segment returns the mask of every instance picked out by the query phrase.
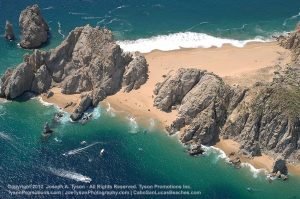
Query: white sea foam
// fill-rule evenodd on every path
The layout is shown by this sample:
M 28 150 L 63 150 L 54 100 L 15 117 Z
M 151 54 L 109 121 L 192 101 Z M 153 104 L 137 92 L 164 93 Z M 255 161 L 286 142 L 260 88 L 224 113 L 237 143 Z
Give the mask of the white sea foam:
M 37 96 L 37 98 L 42 105 L 47 106 L 54 106 L 54 104 L 52 103 L 47 102 L 42 99 L 43 98 L 39 96 L 38 98 Z
M 62 32 L 61 25 L 61 24 L 58 20 L 57 25 L 58 23 L 58 32 L 62 37 L 64 40 L 65 36 Z
M 299 17 L 300 17 L 300 11 L 299 13 L 290 17 L 285 19 L 282 25 L 285 26 L 287 25 L 288 21 L 296 19 Z
M 62 169 L 58 169 L 50 167 L 48 167 L 48 170 L 53 174 L 60 177 L 66 178 L 80 182 L 89 183 L 93 180 L 90 177 L 82 175 L 82 174 L 71 171 L 69 171 Z
M 120 6 L 119 6 L 113 9 L 108 12 L 108 13 L 112 14 L 111 13 L 116 11 L 120 9 L 129 7 L 129 5 L 122 5 Z
M 257 169 L 252 165 L 248 163 L 241 163 L 241 166 L 246 168 L 250 170 L 253 175 L 254 178 L 257 178 L 260 173 L 268 174 L 266 173 L 268 172 L 264 169 Z
M 150 52 L 153 50 L 160 50 L 165 51 L 174 50 L 182 48 L 200 48 L 221 47 L 225 44 L 230 44 L 237 47 L 241 47 L 245 46 L 248 42 L 265 42 L 272 41 L 269 39 L 264 39 L 260 37 L 257 37 L 253 39 L 245 40 L 237 40 L 224 38 L 220 38 L 209 35 L 203 33 L 189 32 L 181 32 L 179 33 L 175 33 L 167 35 L 162 35 L 146 38 L 135 40 L 126 40 L 116 42 L 126 51 L 139 51 L 143 53 Z
M 111 106 L 109 102 L 107 102 L 108 106 L 107 104 L 108 107 L 106 108 L 106 112 L 110 114 L 109 115 L 112 117 L 115 117 L 116 116 L 115 111 Z
M 217 163 L 220 159 L 222 159 L 227 162 L 229 161 L 229 159 L 225 153 L 225 152 L 220 149 L 213 146 L 207 147 L 208 146 L 204 146 L 202 145 L 203 148 L 205 152 L 205 154 L 210 155 L 210 154 L 214 154 L 215 158 L 213 161 L 213 163 Z
M 134 134 L 138 132 L 138 124 L 136 120 L 136 118 L 135 118 L 131 116 L 132 117 L 128 117 L 130 128 L 129 132 Z
M 77 154 L 93 146 L 97 144 L 100 144 L 100 142 L 96 142 L 94 143 L 93 143 L 84 147 L 75 149 L 73 150 L 71 150 L 65 153 L 63 153 L 64 156 L 68 156 Z

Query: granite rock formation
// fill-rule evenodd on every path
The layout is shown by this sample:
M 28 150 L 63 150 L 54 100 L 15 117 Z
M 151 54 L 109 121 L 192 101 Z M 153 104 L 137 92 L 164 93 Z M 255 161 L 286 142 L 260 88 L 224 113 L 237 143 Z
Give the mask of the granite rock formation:
M 21 95 L 25 92 L 32 92 L 39 94 L 46 92 L 52 87 L 60 87 L 63 94 L 69 94 L 82 93 L 83 99 L 72 115 L 73 120 L 79 119 L 84 111 L 90 106 L 95 106 L 108 95 L 112 95 L 121 89 L 123 84 L 127 92 L 140 87 L 147 80 L 148 66 L 144 57 L 139 54 L 124 53 L 114 40 L 111 31 L 106 29 L 94 28 L 87 25 L 83 27 L 79 27 L 72 31 L 64 41 L 56 48 L 49 51 L 34 50 L 33 54 L 24 56 L 24 62 L 14 69 L 8 69 L 1 79 L 1 84 L 0 96 L 13 99 Z
M 8 40 L 14 40 L 15 38 L 14 32 L 13 29 L 13 25 L 8 21 L 6 21 L 5 30 L 5 38 Z
M 288 35 L 282 35 L 278 37 L 277 38 L 278 43 L 283 47 L 292 51 L 292 61 L 298 63 L 299 63 L 300 59 L 300 24 L 299 22 L 295 30 L 295 31 L 288 33 Z
M 250 88 L 242 88 L 228 85 L 218 76 L 208 72 L 196 69 L 180 69 L 174 74 L 167 77 L 162 83 L 158 83 L 154 91 L 155 96 L 154 103 L 155 106 L 164 111 L 169 111 L 175 107 L 178 112 L 178 117 L 167 129 L 171 134 L 180 130 L 185 126 L 184 131 L 181 135 L 181 141 L 184 143 L 201 143 L 207 145 L 212 145 L 222 136 L 230 138 L 239 142 L 243 151 L 251 156 L 258 156 L 263 152 L 274 157 L 279 155 L 286 159 L 294 161 L 300 161 L 300 71 L 300 65 L 296 64 L 291 65 L 277 72 L 272 82 L 263 84 L 257 84 Z
M 43 43 L 47 42 L 49 35 L 49 29 L 48 25 L 45 20 L 41 14 L 40 10 L 38 5 L 34 4 L 36 5 L 26 7 L 21 13 L 19 19 L 19 25 L 21 32 L 21 40 L 20 45 L 23 49 L 24 48 L 32 49 L 40 47 Z

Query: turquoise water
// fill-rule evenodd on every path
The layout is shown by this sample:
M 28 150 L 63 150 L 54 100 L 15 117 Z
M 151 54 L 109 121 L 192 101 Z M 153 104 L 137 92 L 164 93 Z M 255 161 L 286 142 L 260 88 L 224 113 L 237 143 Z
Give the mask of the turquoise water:
M 23 195 L 15 196 L 8 195 L 8 185 L 28 184 L 77 185 L 100 184 L 162 184 L 187 185 L 196 191 L 201 191 L 201 195 L 186 197 L 194 198 L 300 198 L 300 177 L 291 175 L 287 182 L 278 181 L 268 182 L 264 173 L 247 167 L 237 170 L 226 163 L 221 152 L 211 149 L 202 157 L 189 157 L 184 147 L 178 142 L 176 137 L 170 137 L 154 126 L 149 119 L 149 125 L 141 126 L 118 114 L 112 114 L 103 107 L 95 110 L 98 117 L 85 125 L 70 123 L 67 114 L 62 122 L 56 123 L 51 120 L 57 110 L 54 106 L 45 106 L 36 99 L 25 101 L 0 103 L 0 198 L 102 198 L 94 196 L 30 196 Z M 271 35 L 292 30 L 300 17 L 300 1 L 292 0 L 287 1 L 279 0 L 248 1 L 242 0 L 202 0 L 178 1 L 172 0 L 150 1 L 70 0 L 66 1 L 54 0 L 50 1 L 8 0 L 0 0 L 0 27 L 4 27 L 6 18 L 12 21 L 17 34 L 18 13 L 29 4 L 38 3 L 51 28 L 52 37 L 49 43 L 42 48 L 47 49 L 57 46 L 73 27 L 87 24 L 105 26 L 113 30 L 115 37 L 123 47 L 132 50 L 138 49 L 142 46 L 148 50 L 157 48 L 174 49 L 179 46 L 194 47 L 208 47 L 214 45 L 218 46 L 224 43 L 231 43 L 237 46 L 242 46 L 249 40 L 256 39 L 262 41 L 270 39 Z M 16 42 L 8 42 L 0 37 L 0 73 L 2 74 L 8 67 L 12 67 L 21 62 L 23 55 L 32 51 L 19 49 Z M 41 134 L 44 123 L 48 121 L 55 131 L 54 135 L 48 139 L 42 139 Z M 140 196 L 139 198 L 183 198 L 183 196 Z M 132 198 L 132 196 L 118 196 L 112 198 Z M 104 156 L 99 155 L 101 149 L 105 149 Z

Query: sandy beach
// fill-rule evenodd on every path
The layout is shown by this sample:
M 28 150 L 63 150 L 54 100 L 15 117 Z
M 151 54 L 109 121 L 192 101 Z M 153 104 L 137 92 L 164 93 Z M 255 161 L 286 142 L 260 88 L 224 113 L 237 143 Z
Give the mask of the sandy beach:
M 117 94 L 107 97 L 100 105 L 105 106 L 110 105 L 115 110 L 125 112 L 136 118 L 137 122 L 143 123 L 150 118 L 157 120 L 159 127 L 164 127 L 171 124 L 175 119 L 177 115 L 177 111 L 166 113 L 159 110 L 153 106 L 153 100 L 154 96 L 153 92 L 155 84 L 163 80 L 163 76 L 173 72 L 182 67 L 186 68 L 190 67 L 202 69 L 216 74 L 224 78 L 225 81 L 230 84 L 238 84 L 242 86 L 249 86 L 257 81 L 271 81 L 273 73 L 275 69 L 274 65 L 278 64 L 283 65 L 289 62 L 289 51 L 280 47 L 273 41 L 268 43 L 248 43 L 245 47 L 241 48 L 226 45 L 220 48 L 196 49 L 185 49 L 170 51 L 155 51 L 144 54 L 149 65 L 149 79 L 140 89 L 131 91 L 130 93 L 126 93 L 121 90 Z M 64 108 L 68 102 L 79 103 L 80 95 L 62 95 L 59 88 L 53 88 L 54 95 L 48 99 L 45 95 L 41 96 L 44 101 L 56 104 L 66 111 L 71 112 L 75 106 L 71 106 L 66 109 Z M 242 158 L 242 162 L 247 162 L 253 165 L 256 169 L 264 168 L 270 171 L 273 163 L 273 159 L 264 154 L 260 157 L 256 157 L 251 159 Z M 223 150 L 227 155 L 232 152 L 237 152 L 240 145 L 232 140 L 221 140 L 215 146 Z M 290 172 L 300 174 L 300 166 L 289 165 Z

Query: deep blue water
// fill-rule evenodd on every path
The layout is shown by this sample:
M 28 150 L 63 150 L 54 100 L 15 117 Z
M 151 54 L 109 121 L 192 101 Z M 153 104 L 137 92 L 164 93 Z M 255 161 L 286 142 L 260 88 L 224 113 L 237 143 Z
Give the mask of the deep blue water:
M 190 185 L 192 189 L 201 191 L 201 195 L 186 198 L 300 198 L 300 177 L 291 175 L 288 182 L 275 181 L 269 184 L 263 172 L 253 171 L 246 167 L 239 170 L 234 169 L 221 158 L 222 154 L 215 150 L 210 149 L 207 155 L 203 157 L 192 158 L 188 156 L 176 137 L 170 137 L 152 125 L 153 121 L 144 126 L 132 122 L 126 117 L 108 112 L 104 106 L 97 109 L 100 116 L 85 125 L 71 123 L 66 119 L 60 123 L 53 123 L 52 118 L 57 109 L 52 106 L 43 106 L 37 99 L 21 102 L 0 103 L 0 199 L 19 198 L 99 198 L 102 197 L 54 196 L 47 195 L 34 197 L 25 195 L 13 196 L 8 195 L 8 184 L 15 185 L 44 184 L 58 185 L 125 184 L 161 184 Z M 164 0 L 132 1 L 108 0 L 70 0 L 34 1 L 0 0 L 0 27 L 4 27 L 6 18 L 14 24 L 16 34 L 18 31 L 18 18 L 20 11 L 30 4 L 36 3 L 40 5 L 42 13 L 50 25 L 52 36 L 48 45 L 43 48 L 48 49 L 57 46 L 74 27 L 87 24 L 103 26 L 112 29 L 116 39 L 126 46 L 130 41 L 138 47 L 147 44 L 155 42 L 153 48 L 162 45 L 171 48 L 182 45 L 181 41 L 188 41 L 187 45 L 197 44 L 206 46 L 218 45 L 228 41 L 239 45 L 241 41 L 256 39 L 267 40 L 274 34 L 292 30 L 300 17 L 300 1 L 292 0 L 287 1 L 281 0 L 192 0 L 186 1 Z M 32 52 L 17 47 L 17 42 L 8 42 L 0 37 L 0 75 L 9 67 L 13 67 L 21 62 L 23 54 Z M 48 139 L 42 139 L 41 132 L 45 122 L 49 122 L 55 131 L 54 135 Z M 79 152 L 69 156 L 63 155 L 73 150 Z M 167 198 L 165 197 L 143 196 L 137 198 Z M 103 157 L 99 155 L 101 149 L 106 149 Z M 91 180 L 91 183 L 84 183 L 85 180 Z M 251 187 L 251 191 L 247 191 L 247 187 Z M 168 198 L 184 198 L 172 196 Z M 169 46 L 171 42 L 177 45 Z M 134 41 L 141 38 L 145 40 Z

